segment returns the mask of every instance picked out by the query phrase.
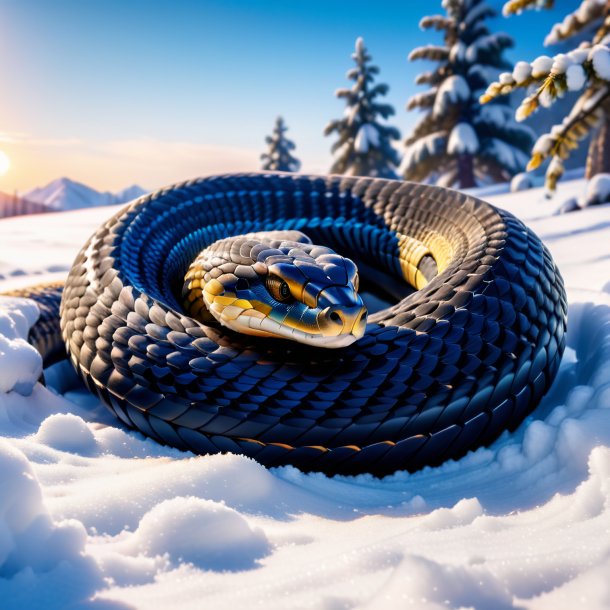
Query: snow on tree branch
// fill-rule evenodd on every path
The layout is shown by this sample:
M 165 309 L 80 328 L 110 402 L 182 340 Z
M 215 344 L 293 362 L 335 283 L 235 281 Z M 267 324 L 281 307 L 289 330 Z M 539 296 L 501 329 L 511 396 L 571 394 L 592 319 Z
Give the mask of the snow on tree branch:
M 536 10 L 552 8 L 554 4 L 554 0 L 511 0 L 505 4 L 502 11 L 504 16 L 508 16 L 514 14 L 519 14 L 528 9 L 534 9 Z
M 554 26 L 545 43 L 550 44 L 564 40 L 588 28 L 596 30 L 589 40 L 582 42 L 578 48 L 551 57 L 542 55 L 530 63 L 521 61 L 515 65 L 512 72 L 504 72 L 487 89 L 480 99 L 481 103 L 487 103 L 518 89 L 534 90 L 525 97 L 516 112 L 516 120 L 523 120 L 541 107 L 548 108 L 568 92 L 581 92 L 572 110 L 562 123 L 554 126 L 549 134 L 541 135 L 534 147 L 527 169 L 536 169 L 547 159 L 551 160 L 546 175 L 546 187 L 552 192 L 563 172 L 565 160 L 593 128 L 597 130 L 590 148 L 587 166 L 587 176 L 591 177 L 595 172 L 610 170 L 610 151 L 604 153 L 608 148 L 610 101 L 610 3 L 606 0 L 583 0 L 577 10 L 567 15 L 561 23 Z M 506 4 L 504 8 L 505 14 L 519 12 L 525 8 L 548 7 L 551 3 L 515 0 Z
M 561 23 L 555 24 L 549 34 L 544 41 L 545 45 L 550 45 L 555 44 L 572 36 L 581 31 L 586 27 L 590 25 L 592 21 L 600 19 L 603 17 L 606 5 L 606 0 L 583 0 L 578 9 L 572 13 L 568 14 Z

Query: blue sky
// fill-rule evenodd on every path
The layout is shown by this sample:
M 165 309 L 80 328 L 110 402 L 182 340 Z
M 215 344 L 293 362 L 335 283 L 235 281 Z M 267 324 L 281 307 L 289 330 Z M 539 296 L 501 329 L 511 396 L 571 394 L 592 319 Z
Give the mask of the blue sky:
M 418 30 L 421 16 L 441 12 L 440 0 L 367 1 L 363 0 L 244 0 L 159 2 L 138 0 L 0 0 L 0 76 L 3 94 L 0 98 L 0 148 L 10 156 L 13 168 L 0 179 L 0 190 L 26 189 L 65 174 L 98 187 L 115 189 L 137 181 L 150 188 L 175 180 L 215 171 L 255 169 L 276 115 L 284 115 L 305 171 L 322 172 L 329 168 L 331 139 L 321 135 L 326 122 L 340 115 L 344 105 L 334 97 L 334 90 L 347 84 L 345 76 L 356 36 L 362 36 L 381 72 L 380 79 L 390 85 L 388 100 L 397 109 L 393 122 L 405 136 L 417 115 L 404 111 L 405 101 L 418 89 L 412 80 L 424 67 L 423 62 L 407 63 L 406 56 L 415 45 L 440 42 L 440 35 Z M 579 3 L 575 0 L 557 0 L 555 10 L 490 21 L 491 29 L 509 32 L 517 42 L 508 59 L 532 59 L 543 51 L 542 40 L 552 24 Z M 503 2 L 490 1 L 498 10 Z

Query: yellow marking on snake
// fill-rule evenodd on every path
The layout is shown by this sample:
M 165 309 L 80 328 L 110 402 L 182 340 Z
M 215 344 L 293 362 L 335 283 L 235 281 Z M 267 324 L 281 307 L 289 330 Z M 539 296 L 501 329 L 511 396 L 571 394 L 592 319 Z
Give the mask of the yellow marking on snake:
M 213 303 L 217 305 L 224 306 L 232 305 L 237 299 L 235 296 L 231 297 L 222 296 L 218 295 L 220 296 L 214 296 L 213 299 Z

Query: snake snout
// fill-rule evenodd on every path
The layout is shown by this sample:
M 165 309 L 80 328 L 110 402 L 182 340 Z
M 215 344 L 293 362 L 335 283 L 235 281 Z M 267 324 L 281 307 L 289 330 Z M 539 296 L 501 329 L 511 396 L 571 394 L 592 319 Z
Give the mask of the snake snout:
M 366 308 L 361 305 L 351 307 L 341 306 L 329 306 L 322 310 L 318 315 L 318 325 L 323 335 L 330 336 L 334 336 L 351 333 L 357 338 L 363 337 L 368 313 Z

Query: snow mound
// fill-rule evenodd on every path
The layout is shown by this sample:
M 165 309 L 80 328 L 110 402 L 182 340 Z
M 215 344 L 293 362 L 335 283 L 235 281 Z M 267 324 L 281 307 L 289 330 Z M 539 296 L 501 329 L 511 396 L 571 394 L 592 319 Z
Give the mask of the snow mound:
M 533 188 L 535 184 L 531 175 L 525 172 L 520 172 L 513 177 L 510 183 L 510 192 L 517 192 Z
M 85 422 L 81 417 L 69 413 L 63 414 L 58 413 L 50 416 L 43 421 L 36 436 L 38 441 L 58 450 L 89 455 L 96 446 L 96 441 L 93 434 Z
M 53 523 L 42 502 L 41 489 L 27 458 L 4 439 L 0 439 L 0 509 L 0 578 L 7 578 L 27 568 L 35 572 L 47 572 L 57 566 L 61 561 L 80 558 L 86 539 L 86 533 L 81 523 L 74 520 L 67 520 L 57 524 Z
M 23 395 L 29 395 L 42 372 L 42 360 L 39 354 L 27 341 L 29 329 L 37 319 L 39 314 L 38 309 L 34 302 L 21 299 L 14 299 L 0 296 L 0 393 L 7 393 L 13 391 Z
M 269 552 L 270 546 L 265 534 L 260 528 L 252 527 L 240 513 L 221 502 L 216 502 L 195 497 L 176 497 L 158 504 L 143 516 L 137 529 L 134 533 L 131 542 L 138 551 L 147 555 L 160 555 L 167 554 L 173 563 L 188 562 L 203 569 L 236 571 L 254 567 L 257 560 Z
M 581 207 L 585 207 L 602 203 L 610 202 L 610 174 L 606 173 L 601 173 L 596 175 L 588 181 L 585 192 L 584 198 L 581 202 Z
M 601 173 L 596 175 L 587 182 L 584 192 L 580 197 L 573 197 L 564 201 L 557 211 L 558 214 L 563 214 L 598 205 L 610 202 L 610 174 L 606 173 Z
M 507 589 L 505 584 L 495 577 L 484 566 L 459 566 L 445 565 L 423 557 L 409 554 L 405 556 L 394 570 L 391 577 L 377 597 L 363 608 L 367 610 L 380 610 L 390 608 L 416 608 L 422 610 L 440 610 L 444 608 L 506 610 L 515 608 L 512 602 L 512 596 Z

